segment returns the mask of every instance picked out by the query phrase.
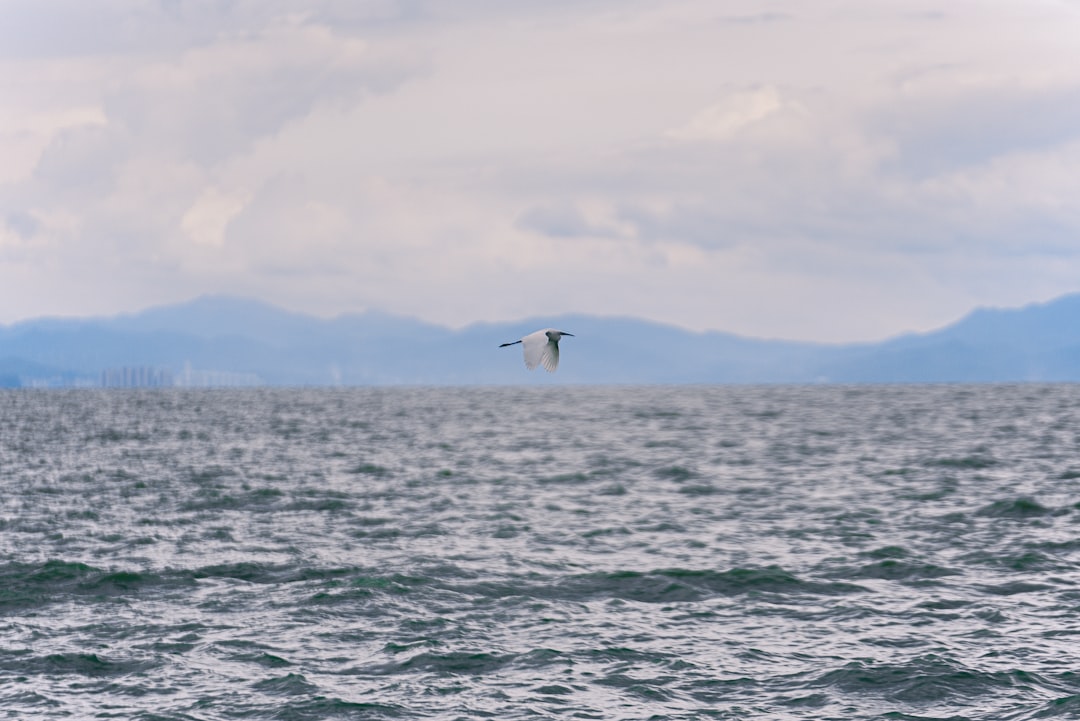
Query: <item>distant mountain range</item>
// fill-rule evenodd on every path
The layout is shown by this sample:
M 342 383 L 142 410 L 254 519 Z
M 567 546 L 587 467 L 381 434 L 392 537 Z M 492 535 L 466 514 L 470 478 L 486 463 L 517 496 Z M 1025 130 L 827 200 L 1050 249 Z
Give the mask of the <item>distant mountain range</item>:
M 228 296 L 205 296 L 183 304 L 154 308 L 132 315 L 87 319 L 38 319 L 0 328 L 0 386 L 182 385 L 393 385 L 584 383 L 866 383 L 1080 381 L 1080 293 L 1017 309 L 979 309 L 952 325 L 930 333 L 904 335 L 880 343 L 822 344 L 753 339 L 720 332 L 697 333 L 642 320 L 570 315 L 508 323 L 481 323 L 457 331 L 409 318 L 373 312 L 322 319 L 291 312 L 261 302 Z M 561 343 L 563 358 L 557 374 L 525 371 L 519 347 L 499 349 L 497 345 L 542 327 L 557 327 L 577 335 Z

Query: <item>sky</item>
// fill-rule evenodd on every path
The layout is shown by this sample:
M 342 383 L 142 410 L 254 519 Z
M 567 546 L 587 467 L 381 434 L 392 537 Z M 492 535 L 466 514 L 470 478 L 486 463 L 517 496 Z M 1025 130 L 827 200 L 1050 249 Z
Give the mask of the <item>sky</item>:
M 454 0 L 157 0 L 0 0 L 0 324 L 38 317 L 115 314 L 219 292 L 250 297 L 320 316 L 375 309 L 451 326 L 573 313 L 646 318 L 695 330 L 719 330 L 757 337 L 830 342 L 868 341 L 941 327 L 979 306 L 1015 307 L 1080 290 L 1080 0 Z

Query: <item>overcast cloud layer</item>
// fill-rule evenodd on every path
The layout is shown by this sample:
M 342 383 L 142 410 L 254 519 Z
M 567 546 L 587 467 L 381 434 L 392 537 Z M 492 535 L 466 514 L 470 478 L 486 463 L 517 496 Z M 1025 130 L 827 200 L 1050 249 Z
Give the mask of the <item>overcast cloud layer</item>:
M 0 323 L 43 315 L 81 315 L 129 311 L 213 292 L 243 294 L 323 316 L 373 307 L 451 325 L 571 312 L 640 316 L 691 328 L 820 341 L 867 340 L 944 325 L 977 305 L 1016 306 L 1080 290 L 1080 7 L 1075 0 L 957 1 L 702 0 L 380 1 L 273 2 L 268 0 L 43 2 L 5 1 L 0 42 Z

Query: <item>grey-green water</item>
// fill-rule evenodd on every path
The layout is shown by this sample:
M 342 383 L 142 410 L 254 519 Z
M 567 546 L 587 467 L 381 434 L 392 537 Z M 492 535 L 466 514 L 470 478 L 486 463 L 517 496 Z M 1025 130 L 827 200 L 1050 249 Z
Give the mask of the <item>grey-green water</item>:
M 1023 719 L 1080 717 L 1080 386 L 714 387 L 61 392 L 0 392 L 0 718 L 161 719 Z

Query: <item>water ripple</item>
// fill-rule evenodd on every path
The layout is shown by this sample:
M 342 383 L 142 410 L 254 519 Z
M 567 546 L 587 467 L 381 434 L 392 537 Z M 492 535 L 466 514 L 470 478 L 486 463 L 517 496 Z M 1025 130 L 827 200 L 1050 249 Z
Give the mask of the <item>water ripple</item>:
M 1022 386 L 675 388 L 519 388 L 110 392 L 0 391 L 0 615 L 0 715 L 9 718 L 255 719 L 570 718 L 619 719 L 924 719 L 1015 720 L 1080 717 L 1080 677 L 1073 667 L 1080 575 L 1078 470 L 1080 387 Z

